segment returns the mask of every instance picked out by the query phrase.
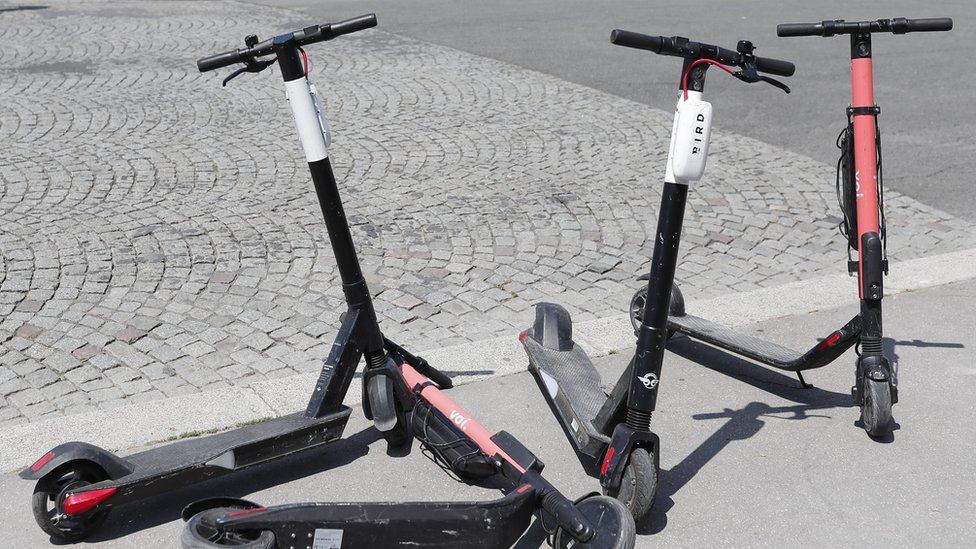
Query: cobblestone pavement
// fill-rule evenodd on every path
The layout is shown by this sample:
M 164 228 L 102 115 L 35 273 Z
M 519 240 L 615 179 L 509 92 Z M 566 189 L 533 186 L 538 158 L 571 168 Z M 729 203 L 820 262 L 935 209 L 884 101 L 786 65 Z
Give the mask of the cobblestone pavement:
M 308 24 L 292 12 L 229 2 L 50 2 L 43 9 L 0 12 L 0 426 L 315 370 L 327 353 L 342 305 L 333 258 L 276 76 L 242 77 L 222 90 L 219 75 L 196 73 L 195 58 L 236 46 L 248 32 L 267 33 Z M 416 350 L 497 336 L 528 324 L 534 301 L 557 299 L 583 320 L 622 312 L 649 255 L 671 114 L 516 67 L 374 30 L 312 47 L 312 69 L 332 120 L 334 164 L 379 313 L 387 332 Z M 690 194 L 679 279 L 688 297 L 754 289 L 844 268 L 831 167 L 753 140 L 717 131 L 708 176 Z M 894 260 L 973 246 L 973 226 L 902 196 L 888 193 L 889 251 Z M 769 89 L 755 95 L 770 108 L 789 108 L 789 98 Z M 718 124 L 735 110 L 716 97 Z M 647 93 L 669 93 L 665 86 L 649 83 Z

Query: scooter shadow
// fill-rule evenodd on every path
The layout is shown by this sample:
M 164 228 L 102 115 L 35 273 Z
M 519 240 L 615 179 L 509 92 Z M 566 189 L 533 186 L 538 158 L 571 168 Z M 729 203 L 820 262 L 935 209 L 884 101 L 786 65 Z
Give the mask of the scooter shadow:
M 347 465 L 369 453 L 370 445 L 383 439 L 381 435 L 374 427 L 368 427 L 354 434 L 318 448 L 306 451 L 262 465 L 257 465 L 244 471 L 232 473 L 197 485 L 184 488 L 114 510 L 104 525 L 88 541 L 95 542 L 112 540 L 178 519 L 184 506 L 194 501 L 215 496 L 244 497 L 270 487 L 283 484 L 321 472 Z
M 854 406 L 850 394 L 825 390 L 817 387 L 803 388 L 797 379 L 769 369 L 713 347 L 679 336 L 668 343 L 670 351 L 702 366 L 795 403 L 791 405 L 774 407 L 762 402 L 752 402 L 737 410 L 727 408 L 720 412 L 695 414 L 691 417 L 696 420 L 727 418 L 726 422 L 681 461 L 669 469 L 660 472 L 656 501 L 651 513 L 638 523 L 638 534 L 653 534 L 663 531 L 667 524 L 667 513 L 676 504 L 673 498 L 710 461 L 733 441 L 749 439 L 758 433 L 765 424 L 763 417 L 790 420 L 801 420 L 824 415 L 812 412 L 837 408 L 849 408 Z

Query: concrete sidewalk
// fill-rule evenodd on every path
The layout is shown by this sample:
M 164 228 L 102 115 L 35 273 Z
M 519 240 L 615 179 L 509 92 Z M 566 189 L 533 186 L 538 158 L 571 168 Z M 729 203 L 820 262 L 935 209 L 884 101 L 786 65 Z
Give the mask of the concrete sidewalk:
M 654 424 L 663 441 L 662 479 L 653 515 L 639 525 L 639 546 L 827 547 L 971 547 L 976 541 L 973 441 L 976 379 L 971 353 L 976 341 L 976 279 L 894 295 L 886 303 L 886 347 L 898 360 L 902 401 L 894 407 L 898 428 L 889 442 L 873 442 L 854 424 L 858 413 L 850 402 L 853 354 L 807 376 L 815 389 L 801 390 L 794 379 L 679 337 L 672 343 L 662 380 L 663 387 Z M 120 511 L 110 518 L 97 542 L 106 547 L 172 547 L 179 534 L 178 509 L 187 500 L 221 494 L 245 496 L 265 504 L 313 500 L 492 498 L 496 492 L 457 486 L 415 449 L 407 456 L 387 457 L 384 443 L 355 410 L 344 440 L 322 450 Z M 451 394 L 492 428 L 509 430 L 534 450 L 547 465 L 548 478 L 572 497 L 597 488 L 597 482 L 584 476 L 530 376 L 524 372 L 458 387 Z M 47 541 L 33 524 L 28 505 L 31 484 L 6 474 L 0 481 L 3 544 L 18 547 L 46 547 Z M 797 317 L 781 318 L 747 326 L 744 330 L 799 347 L 850 318 L 855 308 L 843 307 Z M 605 378 L 614 378 L 630 358 L 625 351 L 597 360 Z M 532 529 L 521 546 L 536 547 L 543 541 L 539 530 Z

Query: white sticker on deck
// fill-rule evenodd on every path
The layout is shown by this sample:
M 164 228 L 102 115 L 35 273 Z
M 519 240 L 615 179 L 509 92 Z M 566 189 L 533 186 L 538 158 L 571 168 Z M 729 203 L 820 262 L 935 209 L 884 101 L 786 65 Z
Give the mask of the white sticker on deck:
M 315 532 L 313 542 L 312 549 L 341 549 L 342 541 L 343 531 L 338 529 L 316 529 Z

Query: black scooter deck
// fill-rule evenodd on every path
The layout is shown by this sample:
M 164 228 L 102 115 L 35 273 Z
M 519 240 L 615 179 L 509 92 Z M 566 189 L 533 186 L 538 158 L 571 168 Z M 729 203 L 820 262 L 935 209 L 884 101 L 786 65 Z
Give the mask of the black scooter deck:
M 772 366 L 783 367 L 801 358 L 803 354 L 792 349 L 752 336 L 740 333 L 735 330 L 711 321 L 691 315 L 670 316 L 668 320 L 668 328 L 687 335 L 695 339 L 724 348 L 746 357 Z
M 688 314 L 679 316 L 668 316 L 668 329 L 688 336 L 692 338 L 775 368 L 797 372 L 824 366 L 838 357 L 857 342 L 861 328 L 860 316 L 856 316 L 844 326 L 824 338 L 812 348 L 804 353 L 752 336 L 744 334 L 723 325 Z
M 221 528 L 229 530 L 269 530 L 274 532 L 279 547 L 385 547 L 401 547 L 499 549 L 511 547 L 528 527 L 536 508 L 538 495 L 527 484 L 503 497 L 488 501 L 458 502 L 337 503 L 307 503 L 276 506 L 240 516 L 217 519 Z
M 535 335 L 536 328 L 543 329 L 537 320 L 536 327 L 526 333 L 523 344 L 529 359 L 529 368 L 567 435 L 578 452 L 592 457 L 597 456 L 609 441 L 609 437 L 598 430 L 593 422 L 607 401 L 607 396 L 602 387 L 602 379 L 586 353 L 571 337 L 571 320 L 563 308 L 556 306 L 551 311 L 559 311 L 551 319 L 558 324 L 563 336 L 561 340 L 562 348 L 552 343 L 546 344 L 539 341 L 545 339 L 543 334 Z
M 124 457 L 122 461 L 132 473 L 85 487 L 85 491 L 116 486 L 118 492 L 108 503 L 118 505 L 171 491 L 173 484 L 186 485 L 216 477 L 260 463 L 324 444 L 337 439 L 341 436 L 351 412 L 350 408 L 343 406 L 337 411 L 319 418 L 311 418 L 300 412 L 206 436 L 178 441 Z

